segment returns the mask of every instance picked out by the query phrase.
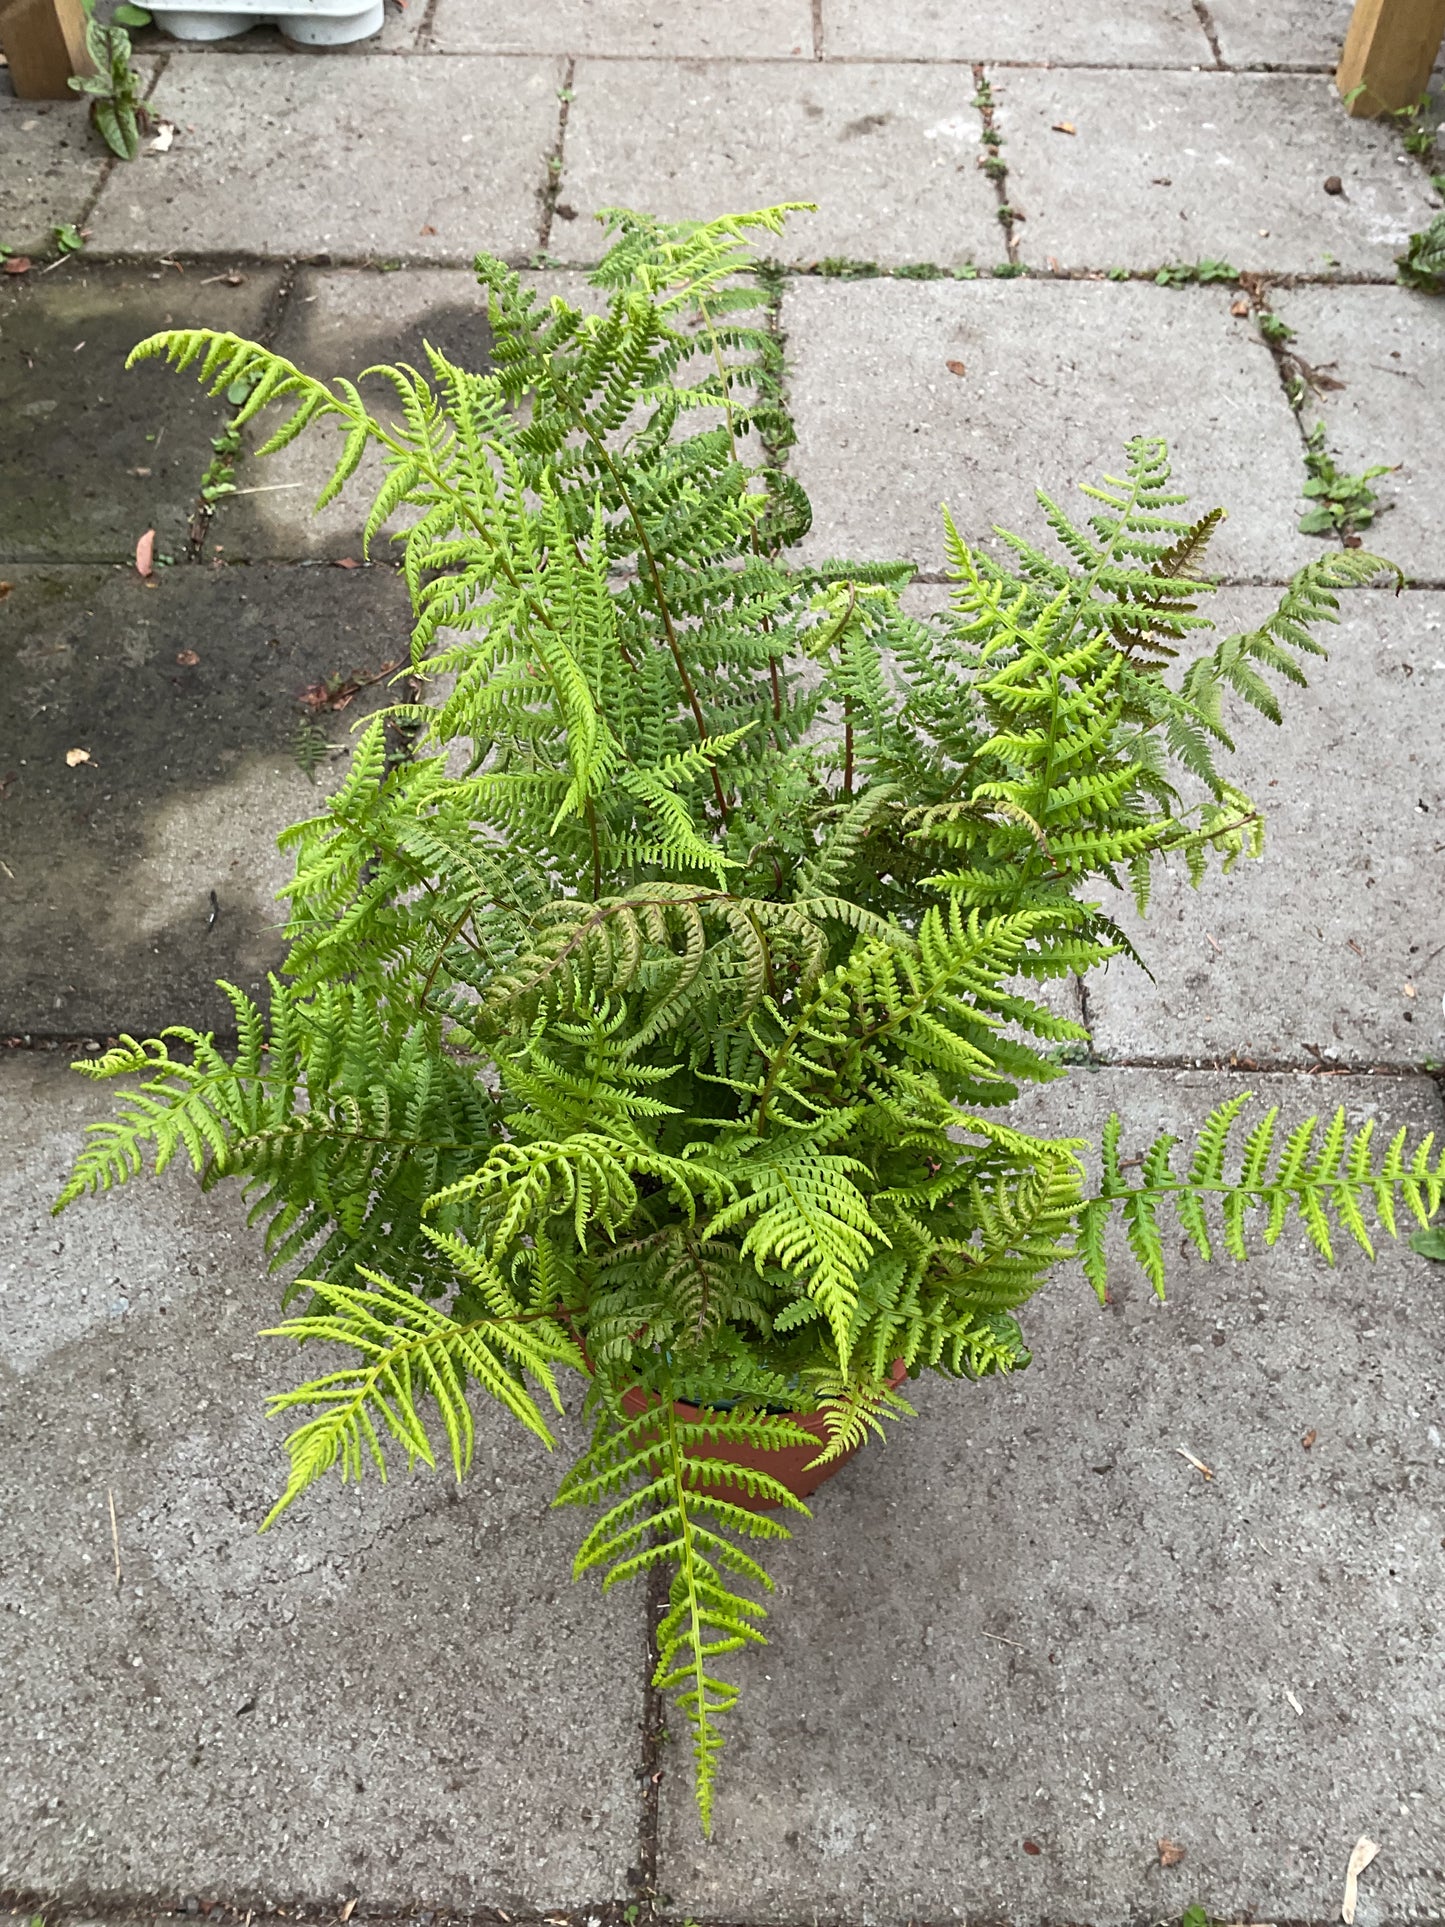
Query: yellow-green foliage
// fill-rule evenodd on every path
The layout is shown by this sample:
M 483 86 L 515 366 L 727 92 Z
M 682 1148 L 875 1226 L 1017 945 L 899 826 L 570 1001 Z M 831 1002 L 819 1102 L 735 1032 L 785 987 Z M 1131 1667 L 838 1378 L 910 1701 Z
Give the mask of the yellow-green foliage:
M 360 738 L 347 779 L 314 818 L 290 829 L 289 962 L 263 1013 L 234 989 L 239 1049 L 178 1029 L 82 1068 L 139 1079 L 115 1120 L 95 1127 L 65 1198 L 186 1154 L 207 1183 L 244 1178 L 276 1266 L 310 1302 L 280 1330 L 350 1346 L 358 1362 L 279 1397 L 276 1410 L 302 1410 L 283 1506 L 326 1468 L 434 1458 L 429 1421 L 460 1475 L 472 1450 L 472 1395 L 489 1393 L 544 1439 L 555 1366 L 586 1363 L 598 1431 L 559 1496 L 609 1506 L 577 1557 L 619 1579 L 658 1563 L 672 1572 L 659 1675 L 692 1722 L 704 1821 L 729 1687 L 714 1662 L 757 1637 L 763 1570 L 738 1541 L 784 1530 L 696 1487 L 688 1470 L 706 1439 L 797 1442 L 778 1409 L 822 1410 L 834 1455 L 910 1408 L 886 1383 L 892 1362 L 966 1379 L 1028 1362 L 1016 1312 L 1060 1259 L 1079 1250 L 1101 1286 L 1105 1221 L 1121 1212 L 1138 1257 L 1162 1286 L 1159 1207 L 1168 1200 L 1204 1249 L 1203 1207 L 1217 1196 L 1231 1252 L 1257 1204 L 1272 1238 L 1295 1210 L 1324 1250 L 1329 1218 L 1363 1242 L 1362 1206 L 1436 1208 L 1441 1166 L 1329 1126 L 1317 1150 L 1297 1131 L 1276 1159 L 1268 1120 L 1226 1173 L 1232 1105 L 1211 1121 L 1187 1179 L 1171 1174 L 1165 1141 L 1126 1182 L 1108 1137 L 1102 1190 L 1087 1194 L 1079 1144 L 1024 1135 L 1003 1114 L 1022 1083 L 1053 1079 L 1085 1034 L 1035 993 L 1128 947 L 1096 901 L 1103 883 L 1130 882 L 1142 905 L 1154 863 L 1176 851 L 1194 876 L 1260 850 L 1260 816 L 1218 770 L 1227 690 L 1279 718 L 1270 675 L 1295 683 L 1340 590 L 1382 566 L 1356 551 L 1311 562 L 1260 629 L 1219 639 L 1202 613 L 1204 550 L 1220 513 L 1183 517 L 1162 443 L 1136 440 L 1078 524 L 1042 497 L 1049 552 L 1014 537 L 1005 569 L 947 530 L 956 588 L 948 613 L 924 621 L 900 603 L 908 565 L 789 561 L 811 513 L 799 487 L 754 457 L 787 444 L 779 346 L 760 307 L 746 237 L 779 229 L 783 209 L 681 228 L 615 212 L 593 313 L 539 298 L 498 260 L 478 260 L 495 342 L 493 371 L 386 369 L 400 424 L 234 335 L 172 332 L 141 345 L 221 388 L 251 383 L 241 420 L 281 407 L 269 447 L 331 427 L 342 439 L 328 500 L 374 446 L 386 465 L 367 539 L 394 520 L 416 611 L 414 665 L 437 700 L 396 710 L 414 751 L 391 755 L 379 720 Z M 626 1420 L 619 1400 L 634 1385 L 661 1401 L 646 1421 Z M 679 1395 L 706 1410 L 698 1425 L 667 1417 Z

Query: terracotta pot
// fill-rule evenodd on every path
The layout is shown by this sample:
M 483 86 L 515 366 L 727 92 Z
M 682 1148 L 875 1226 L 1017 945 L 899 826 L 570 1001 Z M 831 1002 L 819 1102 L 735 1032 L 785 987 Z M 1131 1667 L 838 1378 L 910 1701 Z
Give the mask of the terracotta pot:
M 724 1441 L 696 1448 L 695 1456 L 747 1467 L 775 1478 L 799 1499 L 806 1499 L 822 1484 L 833 1477 L 859 1448 L 855 1448 L 820 1467 L 809 1464 L 826 1443 L 827 1433 L 822 1413 L 788 1414 L 789 1418 L 819 1441 L 816 1448 L 796 1446 L 766 1451 Z M 725 1481 L 701 1481 L 697 1488 L 749 1510 L 759 1512 L 779 1509 L 777 1502 L 754 1496 Z M 637 1386 L 622 1394 L 621 1405 L 629 1417 L 640 1416 L 656 1400 Z M 678 1400 L 673 1408 L 683 1422 L 695 1422 L 704 1415 L 697 1406 Z M 890 1384 L 896 1389 L 906 1375 L 906 1366 L 898 1359 L 890 1370 Z

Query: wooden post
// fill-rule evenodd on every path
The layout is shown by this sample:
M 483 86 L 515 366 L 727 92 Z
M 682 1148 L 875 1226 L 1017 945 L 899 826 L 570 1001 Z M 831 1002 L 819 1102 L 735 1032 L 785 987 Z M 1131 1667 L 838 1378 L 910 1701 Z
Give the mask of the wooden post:
M 94 69 L 85 49 L 85 20 L 79 0 L 0 0 L 0 47 L 6 55 L 10 77 L 16 97 L 30 99 L 77 99 L 67 83 L 70 76 L 90 74 Z
M 1335 82 L 1352 116 L 1372 116 L 1414 105 L 1424 91 L 1445 34 L 1445 0 L 1356 0 Z

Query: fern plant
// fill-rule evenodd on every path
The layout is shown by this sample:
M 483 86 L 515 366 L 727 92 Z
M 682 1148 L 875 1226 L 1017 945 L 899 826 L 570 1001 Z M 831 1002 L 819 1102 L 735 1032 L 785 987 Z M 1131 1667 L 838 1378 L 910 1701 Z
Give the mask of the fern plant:
M 242 1179 L 285 1287 L 280 1335 L 342 1347 L 355 1361 L 277 1395 L 271 1409 L 295 1421 L 280 1513 L 326 1471 L 469 1461 L 479 1395 L 549 1443 L 560 1367 L 585 1373 L 593 1442 L 562 1479 L 558 1502 L 603 1508 L 576 1557 L 609 1586 L 654 1569 L 667 1577 L 657 1677 L 691 1727 L 702 1822 L 708 1824 L 731 1652 L 759 1641 L 768 1577 L 757 1551 L 787 1528 L 761 1506 L 806 1511 L 778 1478 L 712 1453 L 817 1445 L 797 1416 L 822 1414 L 827 1461 L 911 1411 L 893 1370 L 974 1379 L 1028 1363 L 1018 1310 L 1061 1260 L 1078 1253 L 1101 1291 L 1111 1217 L 1162 1290 L 1166 1208 L 1205 1251 L 1211 1207 L 1236 1257 L 1257 1214 L 1267 1245 L 1296 1217 L 1326 1256 L 1339 1231 L 1368 1246 L 1364 1211 L 1429 1219 L 1443 1186 L 1432 1148 L 1262 1118 L 1233 1152 L 1242 1098 L 1216 1112 L 1182 1174 L 1166 1138 L 1127 1176 L 1106 1132 L 1100 1186 L 1086 1184 L 1081 1143 L 1026 1134 L 1006 1114 L 1022 1083 L 1053 1080 L 1086 1034 L 1038 992 L 1130 949 L 1097 900 L 1101 884 L 1127 882 L 1143 907 L 1156 863 L 1173 853 L 1195 878 L 1260 851 L 1261 817 L 1219 769 L 1228 691 L 1278 721 L 1276 683 L 1299 684 L 1338 594 L 1383 566 L 1357 550 L 1312 560 L 1259 629 L 1217 638 L 1203 613 L 1205 551 L 1221 512 L 1185 517 L 1161 442 L 1136 440 L 1078 522 L 1041 496 L 1051 549 L 1009 535 L 1007 566 L 973 551 L 950 521 L 953 606 L 935 621 L 904 609 L 908 565 L 790 560 L 811 519 L 802 489 L 756 452 L 788 445 L 780 345 L 760 308 L 749 240 L 779 231 L 786 208 L 690 226 L 614 210 L 592 313 L 536 294 L 497 259 L 478 258 L 496 349 L 485 375 L 446 361 L 368 371 L 396 396 L 394 416 L 233 334 L 173 331 L 138 347 L 245 397 L 240 424 L 277 410 L 268 449 L 329 429 L 341 439 L 328 501 L 374 447 L 385 465 L 366 540 L 394 522 L 415 610 L 414 669 L 432 695 L 366 727 L 340 789 L 289 831 L 288 962 L 263 1011 L 233 987 L 235 1048 L 181 1026 L 77 1066 L 89 1077 L 134 1079 L 115 1116 L 94 1126 L 60 1204 L 185 1156 L 207 1186 Z

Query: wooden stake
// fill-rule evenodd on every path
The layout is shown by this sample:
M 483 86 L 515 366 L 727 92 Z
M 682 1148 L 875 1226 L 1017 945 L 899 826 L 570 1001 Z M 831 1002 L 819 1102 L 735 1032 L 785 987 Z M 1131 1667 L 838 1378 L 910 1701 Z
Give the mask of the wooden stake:
M 1414 105 L 1426 88 L 1445 33 L 1445 0 L 1356 0 L 1335 82 L 1352 116 L 1372 116 Z
M 15 96 L 24 99 L 78 99 L 67 83 L 70 77 L 90 74 L 94 69 L 85 48 L 85 19 L 79 0 L 0 0 L 0 49 L 5 53 Z

